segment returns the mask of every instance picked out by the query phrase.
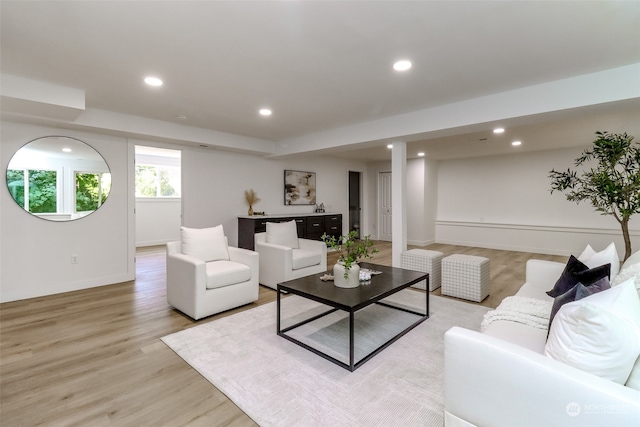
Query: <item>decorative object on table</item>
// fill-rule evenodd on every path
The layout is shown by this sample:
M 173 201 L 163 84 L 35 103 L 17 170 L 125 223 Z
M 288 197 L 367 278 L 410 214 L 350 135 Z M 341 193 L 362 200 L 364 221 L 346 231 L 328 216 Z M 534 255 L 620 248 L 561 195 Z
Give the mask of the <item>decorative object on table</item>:
M 325 208 L 323 203 L 319 204 L 321 205 L 315 205 L 315 212 L 318 213 L 323 213 L 325 212 Z
M 374 243 L 370 240 L 370 236 L 365 236 L 364 239 L 358 239 L 356 231 L 352 231 L 345 235 L 338 237 L 324 234 L 321 239 L 332 249 L 338 252 L 338 261 L 334 266 L 334 282 L 335 286 L 345 288 L 351 288 L 359 286 L 360 282 L 360 266 L 356 263 L 363 258 L 370 258 L 379 251 L 373 247 Z
M 316 176 L 315 172 L 308 172 L 289 170 L 284 170 L 284 201 L 285 205 L 312 205 L 316 204 Z
M 554 169 L 550 171 L 549 176 L 551 180 L 551 192 L 556 191 L 565 192 L 566 199 L 578 203 L 583 200 L 588 200 L 597 211 L 604 215 L 612 215 L 620 224 L 625 244 L 625 251 L 624 262 L 631 254 L 631 243 L 628 225 L 630 217 L 634 214 L 640 213 L 640 144 L 633 142 L 634 137 L 626 134 L 614 134 L 606 132 L 596 132 L 597 138 L 593 143 L 593 147 L 583 151 L 582 156 L 575 160 L 576 168 L 587 162 L 595 161 L 595 166 L 585 171 L 578 177 L 576 171 L 569 168 L 564 172 L 559 172 Z
M 371 275 L 371 273 L 367 271 L 363 271 L 363 269 L 362 268 L 359 272 L 359 279 L 360 285 L 366 285 L 371 284 L 372 273 Z
M 329 274 L 325 274 L 319 278 L 321 279 L 319 280 L 324 281 L 332 281 L 334 280 L 334 276 Z
M 264 216 L 267 214 L 263 211 L 254 211 L 253 214 L 255 216 Z
M 251 188 L 252 189 L 246 190 L 244 192 L 245 200 L 249 206 L 248 215 L 251 216 L 254 214 L 253 209 L 253 205 L 262 200 L 258 197 L 256 192 Z

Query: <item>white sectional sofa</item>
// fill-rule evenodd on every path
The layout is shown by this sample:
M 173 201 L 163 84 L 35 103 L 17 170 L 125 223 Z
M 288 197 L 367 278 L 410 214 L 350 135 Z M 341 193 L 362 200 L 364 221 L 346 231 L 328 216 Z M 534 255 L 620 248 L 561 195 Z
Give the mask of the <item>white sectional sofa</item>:
M 493 426 L 506 426 L 560 426 L 564 427 L 609 426 L 640 426 L 640 358 L 636 362 L 630 377 L 624 385 L 569 365 L 546 355 L 547 331 L 521 323 L 501 320 L 491 323 L 483 333 L 454 327 L 445 334 L 445 427 Z M 546 292 L 553 287 L 565 268 L 565 264 L 540 260 L 529 260 L 526 269 L 526 282 L 516 295 L 553 302 Z M 624 263 L 617 278 L 635 280 L 635 286 L 640 285 L 640 252 L 636 252 Z M 612 284 L 616 286 L 616 279 L 611 277 Z M 640 311 L 636 317 L 640 323 Z

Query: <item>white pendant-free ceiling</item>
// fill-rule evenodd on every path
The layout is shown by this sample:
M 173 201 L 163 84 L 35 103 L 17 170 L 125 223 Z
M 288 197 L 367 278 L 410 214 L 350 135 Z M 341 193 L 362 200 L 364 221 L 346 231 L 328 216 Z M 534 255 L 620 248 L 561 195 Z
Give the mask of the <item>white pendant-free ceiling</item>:
M 277 142 L 287 140 L 508 91 L 633 64 L 640 63 L 640 2 L 431 2 L 380 1 L 342 2 L 78 2 L 74 1 L 34 2 L 5 1 L 1 2 L 1 73 L 86 91 L 86 110 L 98 110 L 174 123 L 180 115 L 182 125 Z M 140 81 L 147 75 L 161 75 L 165 85 L 151 90 Z M 414 67 L 400 74 L 389 66 L 400 57 L 410 59 Z M 255 113 L 266 104 L 278 114 L 266 120 Z

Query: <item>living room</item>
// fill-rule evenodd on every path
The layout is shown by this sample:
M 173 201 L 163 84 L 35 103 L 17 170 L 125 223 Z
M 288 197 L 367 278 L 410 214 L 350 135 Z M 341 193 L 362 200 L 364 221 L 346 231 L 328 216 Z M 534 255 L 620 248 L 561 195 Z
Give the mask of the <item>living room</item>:
M 279 135 L 297 122 L 312 122 L 317 106 L 304 117 L 278 124 L 286 110 L 274 108 L 273 118 L 254 117 L 243 122 L 207 100 L 216 98 L 218 86 L 199 100 L 198 108 L 216 110 L 218 124 L 229 121 L 228 128 L 203 128 L 173 119 L 180 109 L 175 107 L 168 119 L 109 110 L 95 100 L 100 94 L 82 88 L 86 78 L 43 55 L 43 64 L 30 66 L 27 53 L 43 47 L 46 36 L 36 29 L 53 27 L 51 16 L 83 18 L 72 6 L 47 5 L 49 13 L 2 1 L 2 111 L 0 157 L 4 170 L 16 151 L 30 140 L 54 134 L 78 138 L 95 148 L 105 158 L 113 176 L 112 192 L 100 210 L 78 221 L 57 224 L 28 215 L 16 205 L 5 188 L 0 194 L 0 302 L 8 302 L 132 281 L 135 276 L 134 145 L 146 145 L 182 150 L 182 224 L 197 228 L 223 224 L 230 245 L 237 245 L 237 216 L 247 214 L 242 191 L 253 187 L 262 200 L 254 209 L 271 213 L 311 213 L 311 206 L 285 206 L 283 202 L 283 171 L 289 169 L 316 172 L 318 199 L 329 212 L 348 213 L 346 182 L 349 170 L 363 173 L 362 232 L 378 238 L 378 173 L 393 170 L 389 143 L 406 141 L 407 242 L 419 246 L 438 243 L 563 255 L 580 252 L 587 243 L 602 248 L 612 241 L 623 247 L 617 223 L 610 217 L 598 215 L 589 205 L 569 203 L 560 193 L 550 194 L 549 170 L 571 168 L 574 159 L 593 141 L 595 131 L 626 132 L 640 138 L 640 86 L 637 82 L 640 68 L 637 45 L 637 28 L 624 25 L 638 15 L 638 5 L 628 4 L 629 12 L 612 15 L 621 22 L 607 22 L 606 38 L 589 38 L 583 25 L 584 39 L 538 60 L 527 60 L 527 64 L 557 59 L 557 72 L 520 80 L 505 72 L 506 85 L 456 95 L 432 107 L 423 99 L 381 115 L 373 115 L 383 102 L 354 106 L 367 112 L 351 123 L 339 117 L 310 127 L 308 133 Z M 147 99 L 149 103 L 185 104 L 182 94 L 136 86 L 143 76 L 134 75 L 133 98 Z M 117 72 L 116 57 L 95 50 L 92 59 L 81 62 L 84 73 L 105 76 L 104 68 Z M 582 13 L 595 18 L 608 1 L 589 8 L 562 6 L 557 12 L 564 17 Z M 254 88 L 256 106 L 266 96 L 256 83 L 234 86 L 241 99 Z M 122 27 L 124 34 L 145 21 L 134 7 Z M 634 218 L 630 225 L 633 248 L 640 248 L 640 220 Z M 89 29 L 92 21 L 81 24 L 72 19 L 66 26 L 97 38 Z M 105 21 L 117 28 L 122 12 L 106 8 Z M 503 74 L 504 60 L 494 65 L 483 64 L 485 75 Z M 467 49 L 468 61 L 456 68 L 467 70 L 483 60 Z M 64 36 L 51 50 L 62 56 L 71 44 Z M 572 50 L 576 56 L 576 66 L 558 60 Z M 352 17 L 366 12 L 354 5 L 344 6 Z M 394 19 L 395 29 L 407 22 L 407 11 Z M 65 77 L 47 73 L 47 60 Z M 252 129 L 253 135 L 231 132 L 231 128 Z M 502 137 L 491 132 L 497 125 L 506 128 Z M 234 64 L 225 73 L 243 76 Z M 303 109 L 301 103 L 291 102 L 288 111 Z M 338 29 L 327 43 L 340 43 Z M 414 76 L 427 63 L 415 61 Z M 511 147 L 512 138 L 522 138 L 521 147 Z M 311 92 L 308 99 L 323 99 L 322 93 Z M 401 93 L 408 98 L 413 89 L 402 86 Z M 458 56 L 445 55 L 441 61 L 459 60 Z M 246 65 L 247 58 L 239 55 L 236 64 Z M 177 81 L 167 76 L 165 90 Z M 612 60 L 597 59 L 611 50 Z M 188 79 L 193 71 L 184 69 L 182 79 Z M 523 61 L 535 54 L 529 52 L 517 58 Z M 355 73 L 344 80 L 352 83 L 359 75 Z M 337 28 L 350 27 L 348 17 Z M 468 35 L 466 41 L 455 45 L 474 45 Z M 342 91 L 342 84 L 334 83 L 335 92 Z M 253 111 L 242 101 L 241 111 Z M 428 9 L 418 9 L 424 20 Z M 548 17 L 542 8 L 532 11 Z M 423 146 L 426 157 L 416 155 Z M 329 54 L 317 49 L 319 58 Z M 537 26 L 532 16 L 528 27 Z M 413 47 L 418 52 L 423 39 Z M 284 91 L 285 80 L 276 89 Z M 515 8 L 508 16 L 519 16 Z M 147 70 L 140 65 L 134 73 Z M 465 84 L 475 79 L 466 75 Z M 241 28 L 257 24 L 252 20 Z M 75 253 L 78 263 L 70 262 Z

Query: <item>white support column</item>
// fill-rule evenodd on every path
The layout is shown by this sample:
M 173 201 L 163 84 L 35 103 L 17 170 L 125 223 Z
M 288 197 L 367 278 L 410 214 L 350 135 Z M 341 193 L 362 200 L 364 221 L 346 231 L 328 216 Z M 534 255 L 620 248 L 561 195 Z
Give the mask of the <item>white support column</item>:
M 395 268 L 400 266 L 400 261 L 401 253 L 407 249 L 407 182 L 406 159 L 406 142 L 394 142 L 392 152 L 392 264 Z

